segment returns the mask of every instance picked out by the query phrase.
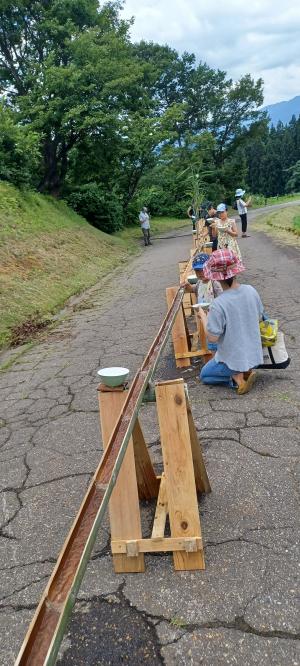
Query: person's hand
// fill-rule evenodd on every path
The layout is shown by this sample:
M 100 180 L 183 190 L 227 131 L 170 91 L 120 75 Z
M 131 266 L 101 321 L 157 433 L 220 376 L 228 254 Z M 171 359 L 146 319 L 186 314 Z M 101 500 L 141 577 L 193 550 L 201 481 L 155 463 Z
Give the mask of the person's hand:
M 185 282 L 180 286 L 184 286 L 185 290 L 191 292 L 193 291 L 193 285 L 192 285 L 187 281 Z
M 204 333 L 207 335 L 207 331 L 206 327 L 207 323 L 207 316 L 204 310 L 200 307 L 201 308 L 197 309 L 197 315 L 199 322 L 201 321 Z

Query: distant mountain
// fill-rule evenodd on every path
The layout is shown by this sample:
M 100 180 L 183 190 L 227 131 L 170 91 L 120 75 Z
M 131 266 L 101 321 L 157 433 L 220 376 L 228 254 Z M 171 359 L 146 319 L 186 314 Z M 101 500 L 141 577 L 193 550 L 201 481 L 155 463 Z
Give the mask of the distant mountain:
M 300 114 L 300 95 L 290 100 L 277 103 L 263 107 L 262 110 L 266 110 L 271 120 L 270 124 L 276 126 L 279 121 L 283 122 L 284 125 L 288 123 L 291 119 L 294 114 L 297 119 Z

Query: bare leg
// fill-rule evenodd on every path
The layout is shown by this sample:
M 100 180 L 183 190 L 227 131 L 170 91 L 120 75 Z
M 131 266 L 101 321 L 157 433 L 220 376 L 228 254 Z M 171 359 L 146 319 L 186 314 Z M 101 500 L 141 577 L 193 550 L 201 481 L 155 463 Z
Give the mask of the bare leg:
M 244 383 L 245 382 L 244 377 L 244 373 L 242 372 L 240 373 L 239 373 L 232 375 L 232 379 L 234 380 L 238 387 L 242 386 Z

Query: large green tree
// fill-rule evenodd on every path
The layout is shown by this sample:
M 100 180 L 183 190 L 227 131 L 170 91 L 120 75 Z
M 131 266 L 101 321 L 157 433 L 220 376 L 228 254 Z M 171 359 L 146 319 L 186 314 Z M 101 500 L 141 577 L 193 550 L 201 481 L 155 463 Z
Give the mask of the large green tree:
M 134 99 L 140 79 L 138 67 L 130 56 L 130 47 L 127 33 L 128 25 L 118 17 L 118 5 L 109 4 L 99 11 L 96 0 L 69 0 L 65 2 L 54 0 L 27 2 L 20 0 L 12 6 L 6 1 L 0 13 L 1 30 L 0 35 L 0 47 L 1 51 L 0 70 L 3 89 L 12 102 L 19 106 L 24 123 L 30 124 L 42 137 L 43 166 L 39 189 L 53 193 L 60 193 L 68 170 L 68 158 L 71 149 L 89 136 L 113 133 L 119 124 L 120 116 L 126 108 L 126 101 Z
M 189 185 L 189 169 L 198 174 L 204 194 L 214 198 L 224 197 L 231 189 L 244 164 L 242 150 L 259 126 L 257 106 L 262 103 L 262 81 L 254 82 L 248 74 L 234 84 L 224 71 L 211 69 L 205 62 L 197 64 L 193 53 L 180 55 L 171 47 L 143 42 L 132 44 L 129 38 L 129 23 L 121 19 L 119 0 L 100 5 L 97 0 L 17 0 L 13 3 L 3 0 L 0 7 L 0 83 L 3 97 L 18 116 L 20 128 L 39 136 L 40 151 L 39 190 L 65 196 L 88 214 L 90 219 L 108 228 L 112 218 L 128 218 L 148 189 L 160 191 L 165 213 L 175 207 L 178 211 L 185 207 Z M 111 216 L 98 211 L 99 207 L 109 209 L 110 198 L 117 213 Z

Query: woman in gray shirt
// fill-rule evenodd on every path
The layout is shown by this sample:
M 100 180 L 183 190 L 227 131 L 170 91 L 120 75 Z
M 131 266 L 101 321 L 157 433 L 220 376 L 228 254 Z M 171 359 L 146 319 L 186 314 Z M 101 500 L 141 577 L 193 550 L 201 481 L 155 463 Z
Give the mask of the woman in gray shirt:
M 245 270 L 244 266 L 232 251 L 224 249 L 214 252 L 205 265 L 203 271 L 206 278 L 220 281 L 224 292 L 215 299 L 211 306 L 207 320 L 207 337 L 209 342 L 218 342 L 217 354 L 201 369 L 200 378 L 205 384 L 223 384 L 236 388 L 238 394 L 248 393 L 254 382 L 256 373 L 252 370 L 263 362 L 262 348 L 259 324 L 263 314 L 263 306 L 258 293 L 252 286 L 239 284 L 236 279 L 236 275 Z

